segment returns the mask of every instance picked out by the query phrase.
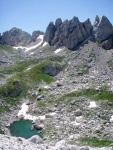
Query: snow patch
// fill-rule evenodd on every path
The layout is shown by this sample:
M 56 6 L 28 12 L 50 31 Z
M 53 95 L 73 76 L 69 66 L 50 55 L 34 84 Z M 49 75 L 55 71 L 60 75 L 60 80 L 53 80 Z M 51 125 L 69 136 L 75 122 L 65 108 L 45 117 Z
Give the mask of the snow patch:
M 17 115 L 18 118 L 22 118 L 21 117 L 25 120 L 30 120 L 34 122 L 37 120 L 45 120 L 45 119 L 47 116 L 52 117 L 56 115 L 56 112 L 49 113 L 45 115 L 41 116 L 34 116 L 30 114 L 28 114 L 28 112 L 29 106 L 25 103 L 23 103 L 20 110 L 19 111 Z
M 76 121 L 79 123 L 83 121 L 83 117 L 82 116 L 78 116 L 77 118 L 76 116 Z
M 27 48 L 26 48 L 25 52 L 29 51 L 36 48 L 42 44 L 43 42 L 43 37 L 45 36 L 41 35 L 36 39 L 41 39 L 41 40 L 37 45 Z
M 71 125 L 75 126 L 79 126 L 81 124 L 79 123 L 75 120 L 76 121 L 71 122 Z
M 49 43 L 45 42 L 43 42 L 45 43 L 41 46 L 44 47 Z
M 63 50 L 65 48 L 60 48 L 56 50 L 55 49 L 55 54 L 56 54 Z
M 113 122 L 113 114 L 110 119 L 110 122 Z
M 28 55 L 33 55 L 35 53 L 33 52 Z
M 95 101 L 91 101 L 89 106 L 87 107 L 92 108 L 98 107 L 97 106 Z
M 13 48 L 17 50 L 18 49 L 26 49 L 26 47 L 18 46 L 14 46 Z
M 41 39 L 41 41 L 37 44 L 33 46 L 29 47 L 21 47 L 23 46 L 13 47 L 13 48 L 17 50 L 18 49 L 25 49 L 25 52 L 27 52 L 38 47 L 39 46 L 43 43 L 43 39 L 44 35 L 40 35 L 37 39 Z
M 44 89 L 50 89 L 50 86 L 46 86 L 48 85 L 44 86 Z
M 27 106 L 26 103 L 23 103 L 21 107 L 21 111 L 20 109 L 17 115 L 19 118 L 22 117 L 24 118 L 22 119 L 29 120 L 30 120 L 34 122 L 39 119 L 42 120 L 46 119 L 45 118 L 45 115 L 36 117 L 36 116 L 31 115 L 27 113 L 29 108 L 28 104 Z
M 27 71 L 31 69 L 32 68 L 30 67 L 25 70 Z
M 56 112 L 51 112 L 53 113 L 49 113 L 49 114 L 51 117 L 56 115 Z

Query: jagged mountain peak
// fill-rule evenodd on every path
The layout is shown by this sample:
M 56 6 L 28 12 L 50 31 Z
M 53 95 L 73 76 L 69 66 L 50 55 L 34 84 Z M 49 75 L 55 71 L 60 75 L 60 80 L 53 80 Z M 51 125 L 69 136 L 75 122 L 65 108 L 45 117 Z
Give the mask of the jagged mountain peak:
M 96 41 L 100 44 L 99 45 L 106 49 L 109 49 L 113 47 L 113 27 L 112 25 L 106 16 L 99 17 L 98 14 L 95 18 L 94 24 L 92 25 L 89 18 L 85 21 L 84 22 L 80 22 L 78 17 L 74 16 L 71 20 L 67 20 L 63 21 L 62 20 L 61 18 L 57 18 L 55 22 L 55 24 L 51 21 L 47 27 L 46 30 L 45 35 L 44 32 L 38 30 L 33 32 L 32 35 L 15 27 L 14 27 L 9 31 L 4 32 L 2 36 L 0 36 L 0 43 L 5 44 L 12 46 L 16 46 L 19 45 L 24 46 L 30 43 L 31 42 L 35 42 L 38 36 L 40 35 L 44 35 L 44 43 L 45 41 L 47 42 L 51 45 L 49 46 L 54 46 L 55 48 L 56 49 L 61 47 L 64 46 L 71 50 L 75 50 L 82 45 L 88 42 L 88 40 Z
M 96 41 L 102 44 L 102 42 L 106 41 L 107 39 L 109 41 L 109 38 L 110 40 L 112 42 L 110 42 L 111 44 L 109 46 L 110 49 L 113 45 L 113 39 L 111 39 L 110 39 L 112 37 L 113 35 L 113 26 L 112 25 L 106 16 L 103 16 L 99 18 L 100 17 L 96 16 L 95 21 L 93 27 L 93 31 Z M 105 47 L 103 48 L 107 49 L 109 48 Z
M 84 43 L 84 40 L 86 43 L 89 39 L 101 43 L 101 47 L 103 41 L 109 40 L 109 36 L 110 38 L 113 34 L 113 27 L 112 25 L 106 16 L 103 16 L 99 18 L 99 16 L 96 16 L 95 20 L 93 25 L 91 24 L 90 19 L 88 19 L 84 22 L 83 23 L 79 21 L 78 17 L 76 17 L 74 16 L 70 21 L 66 20 L 63 22 L 58 18 L 55 23 L 55 26 L 53 22 L 50 23 L 47 28 L 45 34 L 45 38 L 44 38 L 46 42 L 47 42 L 52 46 L 56 46 L 54 47 L 58 48 L 62 46 L 66 46 L 66 47 L 71 50 L 75 50 L 76 48 Z M 113 45 L 113 38 L 110 43 L 109 41 L 109 47 L 110 49 Z M 103 47 L 106 49 L 108 49 L 109 48 L 104 45 Z

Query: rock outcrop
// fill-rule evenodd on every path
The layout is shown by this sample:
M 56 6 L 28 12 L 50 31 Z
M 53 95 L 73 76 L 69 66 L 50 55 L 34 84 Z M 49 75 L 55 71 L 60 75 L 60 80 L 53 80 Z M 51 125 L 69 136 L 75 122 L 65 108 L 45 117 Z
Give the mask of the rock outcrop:
M 103 16 L 100 18 L 97 16 L 96 15 L 95 21 L 93 27 L 93 31 L 96 41 L 100 43 L 108 39 L 113 33 L 113 29 L 112 25 L 107 18 L 108 17 Z
M 14 27 L 9 31 L 4 32 L 2 36 L 0 34 L 0 43 L 12 46 L 16 46 L 18 45 L 25 46 L 29 44 L 31 42 L 35 42 L 37 38 L 39 35 L 44 35 L 44 42 L 48 42 L 50 46 L 54 46 L 55 49 L 59 48 L 63 46 L 64 46 L 71 50 L 75 50 L 79 48 L 78 47 L 82 46 L 88 42 L 89 40 L 98 42 L 99 45 L 105 49 L 111 49 L 113 46 L 113 27 L 107 17 L 103 16 L 99 18 L 97 15 L 95 19 L 93 26 L 91 23 L 89 19 L 88 19 L 84 22 L 80 22 L 78 18 L 76 17 L 74 17 L 70 20 L 66 20 L 62 22 L 61 18 L 56 19 L 55 25 L 53 22 L 50 22 L 46 30 L 45 35 L 44 34 L 44 32 L 37 30 L 39 31 L 34 31 L 32 34 L 32 36 L 26 32 L 25 32 L 20 29 Z
M 54 38 L 55 33 L 56 29 L 56 28 L 53 22 L 50 22 L 46 30 L 46 31 L 44 39 L 46 41 L 51 45 L 52 45 L 52 41 Z
M 110 49 L 113 45 L 113 27 L 112 25 L 107 18 L 108 17 L 102 16 L 100 19 L 97 15 L 93 26 L 91 24 L 90 20 L 88 19 L 84 22 L 83 23 L 79 21 L 80 20 L 76 17 L 73 17 L 73 19 L 68 21 L 69 20 L 65 20 L 63 23 L 59 17 L 56 21 L 54 26 L 54 23 L 52 22 L 51 21 L 47 28 L 45 34 L 45 38 L 43 39 L 51 45 L 51 46 L 55 46 L 56 49 L 60 47 L 65 46 L 69 49 L 71 50 L 75 50 L 78 46 L 85 44 L 88 40 L 93 40 L 97 41 L 100 45 L 101 46 L 106 49 Z
M 16 97 L 23 91 L 21 82 L 19 81 L 15 81 L 9 86 L 11 87 L 7 87 L 6 91 L 4 91 L 4 95 L 7 96 Z
M 46 74 L 51 76 L 55 76 L 63 69 L 61 67 L 55 66 L 49 65 L 51 66 L 45 66 L 43 69 L 44 74 Z
M 28 44 L 31 40 L 31 35 L 26 32 L 22 31 L 22 30 L 15 27 L 13 28 L 9 31 L 4 32 L 2 36 L 2 44 L 10 45 L 11 46 L 24 45 Z
M 101 47 L 107 50 L 111 49 L 113 46 L 113 36 L 111 36 L 111 37 L 101 43 L 100 46 L 103 46 Z
M 37 30 L 39 31 L 33 31 L 32 35 L 32 39 L 31 39 L 34 43 L 39 35 L 44 35 L 44 32 Z
M 113 27 L 112 25 L 107 18 L 108 17 L 103 16 L 100 18 L 97 16 L 96 15 L 95 21 L 93 27 L 93 33 L 96 41 L 105 49 L 110 49 L 113 45 Z
M 48 26 L 46 30 L 45 36 L 45 40 L 52 46 L 56 45 L 54 46 L 57 48 L 58 48 L 62 46 L 65 46 L 71 50 L 73 50 L 91 35 L 92 30 L 92 26 L 90 21 L 89 19 L 87 20 L 83 23 L 81 23 L 77 17 L 73 17 L 73 19 L 69 21 L 67 20 L 64 21 L 64 22 L 59 18 L 56 20 L 55 25 L 51 22 Z

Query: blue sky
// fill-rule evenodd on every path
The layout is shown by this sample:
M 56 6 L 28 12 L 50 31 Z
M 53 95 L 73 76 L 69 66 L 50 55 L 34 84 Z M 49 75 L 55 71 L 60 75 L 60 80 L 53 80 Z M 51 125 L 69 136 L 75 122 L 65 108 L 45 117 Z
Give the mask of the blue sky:
M 67 19 L 69 20 L 73 18 L 73 16 L 77 16 L 81 22 L 85 21 L 87 18 L 91 18 L 90 19 L 93 24 L 96 15 L 102 16 L 103 15 L 107 16 L 111 23 L 113 24 L 113 0 L 0 0 L 0 7 L 1 5 L 0 14 L 1 14 L 0 21 L 0 32 L 2 33 L 5 31 L 9 30 L 13 27 L 16 27 L 21 29 L 31 34 L 34 30 L 40 30 L 45 32 L 46 28 L 50 21 L 56 22 L 54 21 L 58 18 L 61 18 L 63 21 Z

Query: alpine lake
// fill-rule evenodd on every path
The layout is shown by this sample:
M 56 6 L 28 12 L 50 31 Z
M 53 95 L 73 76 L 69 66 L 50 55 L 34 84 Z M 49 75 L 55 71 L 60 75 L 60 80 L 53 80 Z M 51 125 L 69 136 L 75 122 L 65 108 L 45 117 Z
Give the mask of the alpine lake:
M 34 135 L 40 135 L 38 136 L 42 137 L 42 133 L 40 131 L 42 130 L 37 130 L 35 129 L 31 130 L 32 125 L 33 125 L 31 121 L 27 120 L 19 120 L 21 121 L 17 121 L 11 124 L 9 128 L 10 130 L 11 135 L 17 137 L 21 137 L 27 139 L 33 136 Z

